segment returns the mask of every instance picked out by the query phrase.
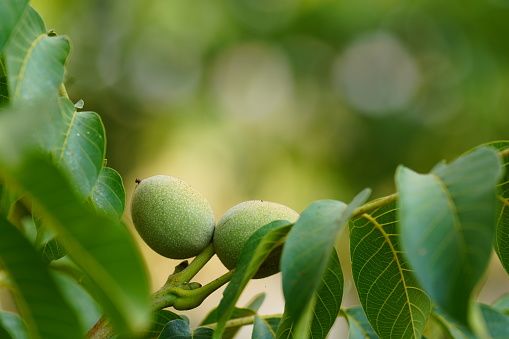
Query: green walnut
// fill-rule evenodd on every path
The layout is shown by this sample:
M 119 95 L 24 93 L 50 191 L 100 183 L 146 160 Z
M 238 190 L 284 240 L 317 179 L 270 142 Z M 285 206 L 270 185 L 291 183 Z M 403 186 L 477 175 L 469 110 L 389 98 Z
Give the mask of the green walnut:
M 223 264 L 230 270 L 235 268 L 241 252 L 244 246 L 252 234 L 264 225 L 276 220 L 284 220 L 293 223 L 299 218 L 299 214 L 290 208 L 286 206 L 276 203 L 258 200 L 243 202 L 229 209 L 221 218 L 216 226 L 214 234 L 213 241 L 216 253 Z M 274 250 L 260 267 L 254 278 L 263 278 L 279 272 L 279 264 L 282 247 Z
M 187 183 L 175 177 L 163 175 L 157 175 L 141 180 L 137 180 L 138 184 L 133 195 L 131 205 L 131 214 L 134 225 L 143 240 L 156 252 L 163 256 L 174 259 L 187 259 L 197 255 L 211 242 L 215 226 L 215 219 L 211 205 L 203 195 Z

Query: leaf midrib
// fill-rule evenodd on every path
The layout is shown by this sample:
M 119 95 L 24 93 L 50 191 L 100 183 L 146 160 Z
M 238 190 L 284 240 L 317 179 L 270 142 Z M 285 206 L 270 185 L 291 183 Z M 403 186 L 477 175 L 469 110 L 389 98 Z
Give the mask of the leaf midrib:
M 410 297 L 408 293 L 408 289 L 405 278 L 403 272 L 403 268 L 396 251 L 393 245 L 383 227 L 379 224 L 375 218 L 368 214 L 364 214 L 362 217 L 366 218 L 369 221 L 378 229 L 384 238 L 386 243 L 388 244 L 393 255 L 395 261 L 398 268 L 398 272 L 401 278 L 401 282 L 403 283 L 404 291 L 406 298 L 406 302 L 405 304 L 408 309 L 410 316 L 412 320 L 411 322 L 413 330 L 414 336 L 416 339 L 418 336 L 418 332 L 414 324 L 415 321 L 413 312 L 410 301 Z M 385 300 L 384 303 L 385 304 L 387 300 Z
M 17 81 L 16 86 L 13 97 L 13 100 L 15 100 L 19 97 L 21 89 L 21 80 L 25 74 L 28 62 L 35 47 L 42 39 L 42 38 L 47 35 L 43 34 L 39 34 L 36 39 L 34 39 L 27 51 L 24 58 L 20 68 Z
M 435 180 L 442 190 L 445 196 L 446 201 L 453 220 L 453 226 L 457 236 L 453 238 L 455 238 L 459 248 L 460 252 L 462 253 L 461 258 L 464 265 L 460 265 L 468 272 L 469 277 L 472 273 L 471 260 L 465 260 L 465 255 L 468 256 L 468 247 L 465 240 L 463 232 L 461 228 L 461 224 L 454 199 L 442 178 L 436 174 L 430 172 L 430 176 Z

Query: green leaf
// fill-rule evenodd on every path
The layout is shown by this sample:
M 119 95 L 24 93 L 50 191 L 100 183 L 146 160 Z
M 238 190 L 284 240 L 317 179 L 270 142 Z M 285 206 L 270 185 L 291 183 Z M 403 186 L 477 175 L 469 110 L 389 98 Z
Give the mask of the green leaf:
M 496 208 L 495 186 L 501 173 L 498 155 L 494 150 L 484 147 L 460 157 L 449 165 L 440 164 L 429 174 L 421 175 L 401 166 L 397 169 L 396 180 L 399 193 L 399 207 L 401 242 L 402 247 L 423 288 L 435 303 L 451 316 L 463 324 L 467 324 L 469 304 L 471 293 L 484 273 L 488 264 L 495 234 Z
M 278 339 L 292 339 L 294 334 L 294 327 L 295 321 L 294 323 L 293 319 L 285 312 L 281 318 L 277 328 L 276 337 Z
M 248 308 L 239 308 L 235 307 L 229 319 L 226 320 L 237 319 L 252 316 L 256 314 L 255 310 Z M 218 309 L 214 308 L 205 318 L 200 324 L 200 326 L 216 323 L 218 320 Z M 240 329 L 243 325 L 238 325 L 240 326 L 226 328 L 222 336 L 222 339 L 227 339 L 234 338 L 236 334 Z
M 83 286 L 67 275 L 59 272 L 52 272 L 52 276 L 66 300 L 77 316 L 80 323 L 81 334 L 82 338 L 90 328 L 95 324 L 102 314 L 101 310 L 97 303 L 92 298 L 89 294 L 83 287 Z
M 26 323 L 17 315 L 12 313 L 4 312 L 0 312 L 0 338 L 9 338 L 11 337 L 17 339 L 29 339 L 28 332 L 27 333 Z
M 285 310 L 292 319 L 299 321 L 307 306 L 310 302 L 319 285 L 335 243 L 338 233 L 351 216 L 355 209 L 363 203 L 370 194 L 370 190 L 364 190 L 356 196 L 348 206 L 342 202 L 331 200 L 316 201 L 303 211 L 299 219 L 288 236 L 283 251 L 281 261 L 283 286 L 283 290 L 286 302 Z
M 118 175 L 117 177 L 111 170 L 102 171 L 103 167 L 106 143 L 104 126 L 99 116 L 93 112 L 78 112 L 70 100 L 62 98 L 60 100 L 60 110 L 63 117 L 63 122 L 60 139 L 56 141 L 56 147 L 53 148 L 53 154 L 56 164 L 61 167 L 68 178 L 71 182 L 74 189 L 79 193 L 81 198 L 85 200 L 91 195 L 95 202 L 95 194 L 94 189 L 99 190 L 99 194 L 105 194 L 108 198 L 123 199 L 120 189 L 124 190 Z M 106 202 L 101 199 L 98 203 L 101 210 L 106 206 Z M 111 185 L 112 192 L 104 192 L 104 185 Z M 120 204 L 115 201 L 111 201 L 116 212 Z M 101 174 L 103 174 L 102 181 L 98 183 Z
M 378 339 L 378 336 L 371 326 L 362 307 L 359 306 L 348 309 L 342 312 L 344 314 L 349 326 L 349 339 Z
M 6 71 L 4 58 L 0 50 L 0 111 L 9 104 L 9 93 L 7 76 Z
M 89 198 L 98 213 L 120 221 L 125 208 L 125 201 L 126 199 L 124 185 L 121 176 L 115 170 L 108 167 L 103 167 L 96 183 L 92 191 L 91 197 Z
M 17 199 L 16 195 L 9 189 L 9 187 L 6 182 L 3 182 L 0 178 L 0 215 L 7 217 L 10 211 L 13 204 Z
M 370 214 L 365 214 L 350 223 L 350 252 L 352 263 L 352 273 L 359 297 L 367 318 L 378 335 L 383 338 L 421 338 L 431 311 L 431 304 L 429 298 L 420 287 L 400 248 L 400 236 L 397 231 L 397 225 L 395 203 L 376 210 Z
M 29 102 L 39 99 L 56 96 L 59 88 L 63 81 L 65 73 L 65 66 L 70 50 L 70 43 L 66 37 L 47 33 L 42 20 L 35 10 L 29 6 L 24 13 L 20 23 L 16 27 L 5 50 L 5 62 L 10 95 L 12 103 Z
M 148 330 L 138 331 L 132 333 L 126 334 L 121 334 L 116 337 L 118 339 L 147 339 L 158 338 L 164 328 L 170 321 L 175 320 L 184 320 L 181 316 L 177 314 L 167 310 L 158 310 L 152 314 L 152 319 Z
M 509 293 L 506 293 L 497 299 L 492 305 L 492 307 L 498 311 L 507 315 L 509 315 Z
M 208 339 L 212 337 L 214 331 L 209 328 L 199 328 L 195 330 L 191 330 L 188 323 L 182 320 L 173 320 L 168 323 L 163 330 L 158 338 L 161 339 Z
M 328 261 L 326 269 L 321 279 L 319 287 L 315 293 L 314 299 L 317 301 L 311 306 L 310 322 L 308 330 L 310 337 L 314 339 L 325 338 L 334 324 L 340 310 L 343 293 L 343 275 L 337 252 L 334 248 Z M 280 324 L 277 330 L 277 338 L 293 338 L 297 323 L 294 320 L 288 313 L 286 307 Z
M 260 228 L 251 236 L 241 252 L 233 277 L 223 293 L 223 297 L 218 307 L 219 316 L 216 329 L 214 332 L 214 338 L 221 339 L 226 321 L 230 318 L 236 303 L 246 285 L 257 271 L 259 267 L 265 260 L 272 250 L 280 246 L 282 241 L 289 231 L 292 225 L 284 221 L 279 220 L 270 223 Z
M 509 171 L 507 170 L 509 165 L 509 155 L 501 158 L 505 172 L 497 187 L 498 200 L 497 203 L 497 217 L 498 215 L 494 248 L 506 272 L 509 273 Z M 509 141 L 500 141 L 486 144 L 486 146 L 492 147 L 497 150 L 501 150 L 509 148 Z
M 268 318 L 260 318 L 259 316 L 255 316 L 252 335 L 252 339 L 272 339 L 276 338 L 277 327 L 281 319 L 276 317 Z
M 2 0 L 0 3 L 0 56 L 2 53 L 2 51 L 8 40 L 13 30 L 20 20 L 29 2 L 28 0 Z
M 457 321 L 456 320 L 437 308 L 433 309 L 433 316 L 436 321 L 440 324 L 445 332 L 449 338 L 456 339 L 477 339 L 468 328 Z
M 235 307 L 229 320 L 233 319 L 237 319 L 251 316 L 255 315 L 262 303 L 265 298 L 265 293 L 260 293 L 253 298 L 247 305 L 246 308 L 239 308 Z M 216 323 L 218 320 L 218 312 L 217 307 L 210 311 L 200 324 L 200 326 Z M 237 333 L 241 328 L 243 326 L 238 326 L 236 327 L 230 327 L 226 328 L 222 336 L 222 339 L 234 338 Z
M 312 339 L 325 338 L 334 324 L 340 311 L 343 294 L 343 283 L 344 285 L 343 274 L 337 252 L 334 248 L 330 256 L 325 273 L 322 277 L 321 283 L 316 292 L 316 303 L 314 307 L 312 320 L 310 330 L 310 336 Z
M 43 261 L 47 263 L 51 262 L 51 261 L 60 259 L 68 253 L 63 243 L 56 238 L 54 238 L 43 244 L 40 250 Z
M 34 245 L 39 251 L 44 262 L 49 263 L 52 261 L 60 259 L 68 253 L 63 243 L 59 241 L 51 225 L 51 221 L 47 218 L 43 217 L 41 212 L 36 209 L 38 208 L 32 208 L 32 223 L 36 231 L 36 235 Z
M 491 336 L 491 339 L 507 339 L 509 334 L 509 316 L 506 315 L 487 305 L 479 304 L 481 312 L 490 336 Z
M 31 335 L 37 338 L 77 338 L 82 335 L 79 330 L 79 323 L 74 313 L 67 304 L 47 269 L 42 263 L 35 250 L 19 231 L 2 216 L 0 216 L 0 233 L 2 241 L 0 243 L 0 262 L 2 267 L 6 269 L 14 284 L 18 293 L 16 293 L 17 305 L 26 321 Z
M 249 302 L 245 307 L 253 310 L 257 312 L 265 300 L 266 294 L 262 292 L 254 296 Z
M 68 250 L 71 256 L 95 284 L 97 291 L 96 295 L 101 295 L 99 302 L 103 307 L 105 312 L 120 329 L 125 327 L 134 330 L 144 327 L 148 319 L 148 293 L 149 289 L 147 273 L 139 252 L 133 239 L 126 228 L 110 219 L 99 216 L 91 209 L 79 201 L 62 174 L 49 162 L 34 156 L 15 166 L 5 168 L 11 179 L 31 197 L 35 205 L 51 219 L 51 224 L 60 239 Z M 0 155 L 0 166 L 2 160 Z

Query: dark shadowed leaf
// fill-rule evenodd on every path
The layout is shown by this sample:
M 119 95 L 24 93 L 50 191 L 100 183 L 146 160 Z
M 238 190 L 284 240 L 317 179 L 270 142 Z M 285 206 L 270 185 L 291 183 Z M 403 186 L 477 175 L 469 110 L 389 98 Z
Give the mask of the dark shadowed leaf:
M 70 44 L 67 37 L 47 33 L 42 20 L 38 14 L 33 8 L 29 7 L 25 10 L 21 21 L 13 32 L 5 49 L 5 61 L 9 90 L 10 99 L 13 104 L 26 103 L 43 98 L 54 97 L 63 81 L 65 72 L 65 66 L 70 50 Z
M 51 226 L 51 222 L 46 218 L 42 216 L 41 212 L 34 208 L 32 211 L 32 221 L 36 230 L 36 235 L 34 245 L 39 251 L 44 262 L 49 263 L 54 260 L 57 260 L 65 256 L 67 252 L 63 243 L 57 239 L 56 235 Z
M 51 261 L 60 259 L 61 258 L 67 254 L 67 251 L 65 247 L 62 242 L 60 242 L 57 238 L 53 238 L 44 244 L 43 245 L 40 250 L 42 259 L 47 263 L 51 262 Z
M 0 50 L 0 111 L 2 110 L 8 105 L 9 101 L 9 92 L 6 72 L 5 67 L 4 59 Z
M 334 324 L 340 311 L 343 294 L 343 286 L 344 282 L 343 278 L 343 274 L 338 256 L 337 251 L 333 249 L 325 272 L 322 277 L 321 283 L 318 288 L 316 294 L 316 303 L 314 307 L 312 320 L 310 330 L 310 338 L 314 339 L 325 338 Z
M 227 320 L 242 318 L 252 316 L 256 314 L 255 310 L 247 308 L 239 308 L 235 307 L 229 319 Z M 216 323 L 218 320 L 218 313 L 217 308 L 214 308 L 205 318 L 200 324 L 200 326 Z M 229 327 L 225 329 L 223 334 L 222 339 L 234 338 L 235 336 L 242 326 L 241 325 L 236 327 Z
M 277 327 L 281 319 L 276 317 L 266 318 L 262 318 L 258 316 L 255 316 L 252 335 L 252 339 L 275 339 L 276 337 Z
M 494 247 L 497 254 L 506 272 L 509 273 L 509 171 L 507 171 L 509 164 L 509 155 L 501 158 L 503 168 L 505 169 L 503 176 L 497 187 L 498 200 L 497 203 L 497 226 Z M 497 150 L 502 150 L 509 147 L 509 141 L 500 141 L 487 144 L 485 145 L 491 147 Z
M 175 320 L 185 320 L 181 316 L 177 314 L 167 310 L 158 310 L 152 314 L 152 317 L 149 328 L 150 329 L 142 331 L 138 331 L 128 334 L 121 334 L 116 337 L 118 339 L 153 339 L 158 338 L 164 328 L 170 321 Z
M 8 215 L 10 210 L 13 203 L 17 200 L 15 194 L 9 189 L 8 185 L 0 180 L 0 215 L 6 216 Z
M 299 219 L 295 224 L 287 239 L 282 253 L 281 264 L 284 296 L 286 301 L 285 311 L 290 318 L 299 321 L 318 288 L 340 230 L 347 222 L 356 208 L 365 202 L 370 193 L 370 190 L 364 190 L 356 196 L 354 200 L 348 205 L 334 200 L 322 200 L 313 203 L 303 211 Z
M 424 289 L 434 302 L 459 322 L 466 325 L 471 293 L 484 273 L 488 264 L 495 234 L 496 208 L 496 194 L 495 187 L 501 173 L 501 165 L 497 154 L 492 148 L 482 147 L 459 158 L 449 165 L 440 164 L 434 168 L 430 174 L 422 175 L 403 167 L 398 168 L 396 178 L 397 185 L 400 196 L 398 201 L 400 222 L 401 244 L 410 264 Z
M 350 252 L 352 263 L 352 273 L 359 297 L 367 318 L 378 335 L 383 338 L 421 338 L 431 311 L 431 303 L 424 291 L 420 288 L 417 281 L 401 251 L 399 241 L 400 237 L 397 231 L 396 211 L 395 202 L 369 214 L 365 214 L 350 223 Z
M 77 338 L 82 335 L 77 317 L 65 301 L 57 286 L 35 250 L 19 231 L 2 216 L 0 216 L 0 260 L 1 265 L 8 273 L 19 293 L 16 294 L 17 300 L 17 305 L 27 324 L 31 335 L 37 338 Z
M 182 320 L 173 320 L 168 323 L 163 330 L 158 338 L 161 339 L 208 339 L 212 338 L 213 330 L 209 328 L 199 328 L 195 330 L 191 330 L 188 323 Z
M 379 338 L 369 323 L 367 318 L 362 307 L 355 307 L 347 309 L 343 312 L 345 316 L 349 326 L 349 339 L 377 339 Z
M 282 245 L 282 241 L 288 233 L 292 226 L 287 222 L 278 220 L 270 223 L 257 230 L 249 239 L 242 251 L 233 276 L 230 282 L 223 293 L 223 297 L 218 307 L 219 316 L 216 329 L 214 332 L 214 338 L 221 339 L 226 321 L 230 318 L 236 303 L 246 285 L 257 271 L 259 267 L 265 260 L 272 250 Z
M 4 312 L 0 312 L 0 338 L 4 338 L 8 339 L 12 337 L 12 338 L 17 339 L 29 339 L 25 321 L 21 319 L 18 315 L 12 313 Z
M 60 172 L 50 162 L 34 157 L 28 157 L 25 161 L 6 169 L 9 175 L 17 184 L 33 200 L 34 204 L 50 218 L 52 227 L 66 247 L 72 257 L 95 284 L 98 291 L 97 295 L 102 295 L 99 301 L 110 318 L 121 328 L 125 327 L 134 330 L 143 327 L 148 318 L 148 280 L 143 262 L 133 239 L 125 227 L 107 218 L 100 217 L 90 208 L 80 202 Z
M 330 255 L 326 269 L 321 279 L 319 287 L 315 293 L 314 300 L 316 301 L 310 311 L 312 313 L 308 330 L 310 338 L 315 339 L 325 338 L 334 324 L 340 310 L 343 293 L 343 275 L 337 252 L 334 248 Z M 285 309 L 281 322 L 277 330 L 277 338 L 293 338 L 297 324 Z
M 87 292 L 80 283 L 77 282 L 69 276 L 59 272 L 52 272 L 52 276 L 70 306 L 78 317 L 78 319 L 81 325 L 80 329 L 81 329 L 82 336 L 94 325 L 103 313 L 98 305 Z
M 123 182 L 121 176 L 115 170 L 108 167 L 103 167 L 96 183 L 92 191 L 90 199 L 97 212 L 116 220 L 120 220 L 123 214 L 125 207 L 125 200 L 126 200 Z
M 294 324 L 295 324 L 292 318 L 287 315 L 289 314 L 284 313 L 279 322 L 276 334 L 276 338 L 279 339 L 291 339 L 293 338 L 294 330 Z

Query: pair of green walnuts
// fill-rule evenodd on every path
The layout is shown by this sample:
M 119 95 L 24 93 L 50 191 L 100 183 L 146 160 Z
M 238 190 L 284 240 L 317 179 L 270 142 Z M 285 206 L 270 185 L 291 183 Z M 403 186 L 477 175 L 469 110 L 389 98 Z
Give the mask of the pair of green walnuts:
M 221 262 L 230 270 L 236 267 L 241 251 L 251 235 L 261 227 L 275 220 L 283 220 L 293 223 L 299 218 L 299 214 L 290 208 L 280 204 L 258 200 L 242 202 L 228 210 L 220 219 L 216 225 L 214 214 L 211 205 L 202 194 L 185 182 L 175 177 L 163 175 L 158 175 L 142 180 L 137 180 L 138 185 L 135 189 L 131 204 L 131 214 L 135 228 L 145 242 L 156 252 L 163 256 L 173 259 L 187 259 L 195 256 L 205 249 L 212 241 L 217 255 Z M 279 272 L 279 262 L 281 251 L 276 249 L 270 255 L 257 272 L 254 278 L 263 278 Z

